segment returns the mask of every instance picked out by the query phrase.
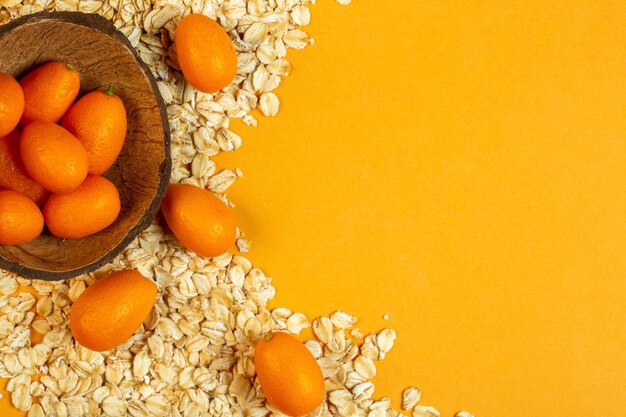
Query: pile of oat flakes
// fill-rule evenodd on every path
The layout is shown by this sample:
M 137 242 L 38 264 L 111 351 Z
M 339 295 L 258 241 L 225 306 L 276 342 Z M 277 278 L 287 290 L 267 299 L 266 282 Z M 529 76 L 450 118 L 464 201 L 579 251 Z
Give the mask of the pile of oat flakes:
M 375 361 L 382 360 L 395 343 L 395 331 L 387 329 L 364 336 L 354 327 L 358 319 L 342 311 L 310 321 L 305 315 L 285 308 L 266 309 L 275 292 L 270 280 L 244 256 L 227 254 L 208 260 L 186 250 L 156 222 L 144 231 L 115 261 L 95 273 L 56 283 L 28 280 L 0 270 L 0 377 L 9 379 L 7 388 L 14 406 L 32 416 L 68 417 L 81 416 L 173 416 L 250 417 L 283 416 L 266 403 L 255 376 L 253 342 L 262 334 L 280 329 L 295 333 L 312 326 L 316 339 L 305 342 L 321 366 L 327 383 L 327 400 L 312 416 L 399 417 L 387 398 L 374 401 L 372 379 L 376 373 Z M 242 174 L 239 170 L 218 172 L 210 156 L 239 149 L 243 140 L 228 128 L 230 118 L 242 118 L 247 125 L 257 124 L 251 111 L 258 108 L 264 116 L 276 116 L 280 102 L 274 91 L 291 69 L 286 57 L 287 49 L 301 49 L 314 42 L 301 28 L 310 23 L 309 0 L 0 0 L 0 24 L 37 11 L 77 11 L 98 13 L 109 19 L 127 36 L 154 74 L 167 107 L 172 134 L 173 182 L 191 183 L 221 194 Z M 72 303 L 93 281 L 109 271 L 133 267 L 157 282 L 160 292 L 154 311 L 130 340 L 114 350 L 98 354 L 75 343 L 68 328 L 68 315 Z M 178 69 L 173 44 L 175 26 L 188 13 L 203 13 L 219 21 L 234 39 L 239 61 L 237 77 L 230 86 L 215 94 L 202 93 L 185 83 Z M 411 387 L 404 392 L 402 407 L 416 417 L 439 417 L 439 412 L 432 407 L 417 405 L 421 391 Z M 44 335 L 42 343 L 30 346 L 31 328 Z M 14 295 L 19 286 L 32 286 L 39 296 L 24 292 Z M 249 244 L 241 235 L 236 246 L 245 253 Z M 471 417 L 470 413 L 460 412 L 457 417 Z M 347 5 L 351 0 L 336 0 Z

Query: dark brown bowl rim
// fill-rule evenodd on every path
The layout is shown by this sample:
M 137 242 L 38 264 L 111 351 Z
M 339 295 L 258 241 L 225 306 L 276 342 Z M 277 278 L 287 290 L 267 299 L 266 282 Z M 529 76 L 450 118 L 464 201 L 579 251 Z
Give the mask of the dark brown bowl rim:
M 18 18 L 0 27 L 0 37 L 24 24 L 45 20 L 57 20 L 95 29 L 102 33 L 111 37 L 125 46 L 132 54 L 139 67 L 147 76 L 158 105 L 164 133 L 164 143 L 165 157 L 159 168 L 160 180 L 156 194 L 144 215 L 121 242 L 99 259 L 85 266 L 72 270 L 60 272 L 45 271 L 24 266 L 10 261 L 0 255 L 0 268 L 28 277 L 49 281 L 57 281 L 75 277 L 95 270 L 110 262 L 126 248 L 135 238 L 142 231 L 148 227 L 159 210 L 161 201 L 165 194 L 171 176 L 170 130 L 165 103 L 160 93 L 155 79 L 145 62 L 140 58 L 128 39 L 107 19 L 97 14 L 90 14 L 78 12 L 40 12 Z

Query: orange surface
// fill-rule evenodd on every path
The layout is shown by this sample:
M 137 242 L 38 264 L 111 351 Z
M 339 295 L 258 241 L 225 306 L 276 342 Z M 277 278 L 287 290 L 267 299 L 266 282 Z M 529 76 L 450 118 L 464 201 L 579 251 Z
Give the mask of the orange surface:
M 626 56 L 624 51 L 626 3 L 603 1 L 372 1 L 356 0 L 347 8 L 325 0 L 312 7 L 315 46 L 290 55 L 294 71 L 279 87 L 283 107 L 275 119 L 261 119 L 257 129 L 234 123 L 232 128 L 244 137 L 244 148 L 218 160 L 222 167 L 241 167 L 245 174 L 229 192 L 252 245 L 249 257 L 275 279 L 278 294 L 274 303 L 316 315 L 342 309 L 361 316 L 360 328 L 367 331 L 390 325 L 399 332 L 395 347 L 378 368 L 376 395 L 388 395 L 398 404 L 400 390 L 413 383 L 424 391 L 422 403 L 437 406 L 445 417 L 465 408 L 479 417 L 577 416 L 600 417 L 623 415 L 626 347 L 626 192 Z
M 395 348 L 379 367 L 375 394 L 389 396 L 398 404 L 401 390 L 412 383 L 423 390 L 422 403 L 440 407 L 443 417 L 465 408 L 479 417 L 577 416 L 599 417 L 624 415 L 626 343 L 626 50 L 626 3 L 597 1 L 370 1 L 356 0 L 345 8 L 329 0 L 313 6 L 311 31 L 316 39 L 315 47 L 291 55 L 294 69 L 278 90 L 283 105 L 276 119 L 261 119 L 259 128 L 232 126 L 245 139 L 242 149 L 218 161 L 222 167 L 240 167 L 245 174 L 228 195 L 237 205 L 243 229 L 252 241 L 250 258 L 274 278 L 278 293 L 274 303 L 314 315 L 344 309 L 360 316 L 363 331 L 391 325 L 399 333 Z

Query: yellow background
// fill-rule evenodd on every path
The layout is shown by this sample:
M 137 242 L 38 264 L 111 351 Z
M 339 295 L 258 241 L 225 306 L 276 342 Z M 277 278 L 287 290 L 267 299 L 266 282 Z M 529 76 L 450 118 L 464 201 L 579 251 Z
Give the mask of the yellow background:
M 282 101 L 278 118 L 261 120 L 255 129 L 234 122 L 233 128 L 244 137 L 243 149 L 217 159 L 220 167 L 241 167 L 245 174 L 229 192 L 252 247 L 249 257 L 275 279 L 278 294 L 274 303 L 316 316 L 340 309 L 358 315 L 363 332 L 390 326 L 399 332 L 395 347 L 378 369 L 376 396 L 390 396 L 397 406 L 402 388 L 413 384 L 423 390 L 422 403 L 437 406 L 445 417 L 465 408 L 479 417 L 577 416 L 598 417 L 623 415 L 626 401 L 626 42 L 626 3 L 619 1 L 522 1 L 356 0 L 346 8 L 330 0 L 319 0 L 312 10 L 315 46 L 290 55 L 294 70 L 277 91 Z

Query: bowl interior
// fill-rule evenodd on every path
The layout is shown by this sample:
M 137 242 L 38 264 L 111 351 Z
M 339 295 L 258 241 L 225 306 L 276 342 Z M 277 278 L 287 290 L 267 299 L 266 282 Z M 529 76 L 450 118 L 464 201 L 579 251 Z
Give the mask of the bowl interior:
M 115 93 L 124 101 L 128 119 L 128 129 L 124 146 L 115 164 L 103 175 L 116 185 L 121 197 L 121 212 L 114 224 L 97 234 L 81 239 L 57 239 L 46 231 L 33 241 L 21 246 L 0 247 L 0 267 L 32 277 L 46 279 L 59 279 L 91 271 L 111 260 L 149 223 L 157 210 L 169 178 L 169 132 L 164 106 L 151 75 L 124 37 L 106 20 L 96 16 L 77 13 L 45 13 L 14 22 L 0 29 L 0 71 L 11 74 L 19 79 L 33 68 L 50 61 L 61 61 L 70 63 L 76 67 L 81 77 L 81 95 L 113 84 Z

